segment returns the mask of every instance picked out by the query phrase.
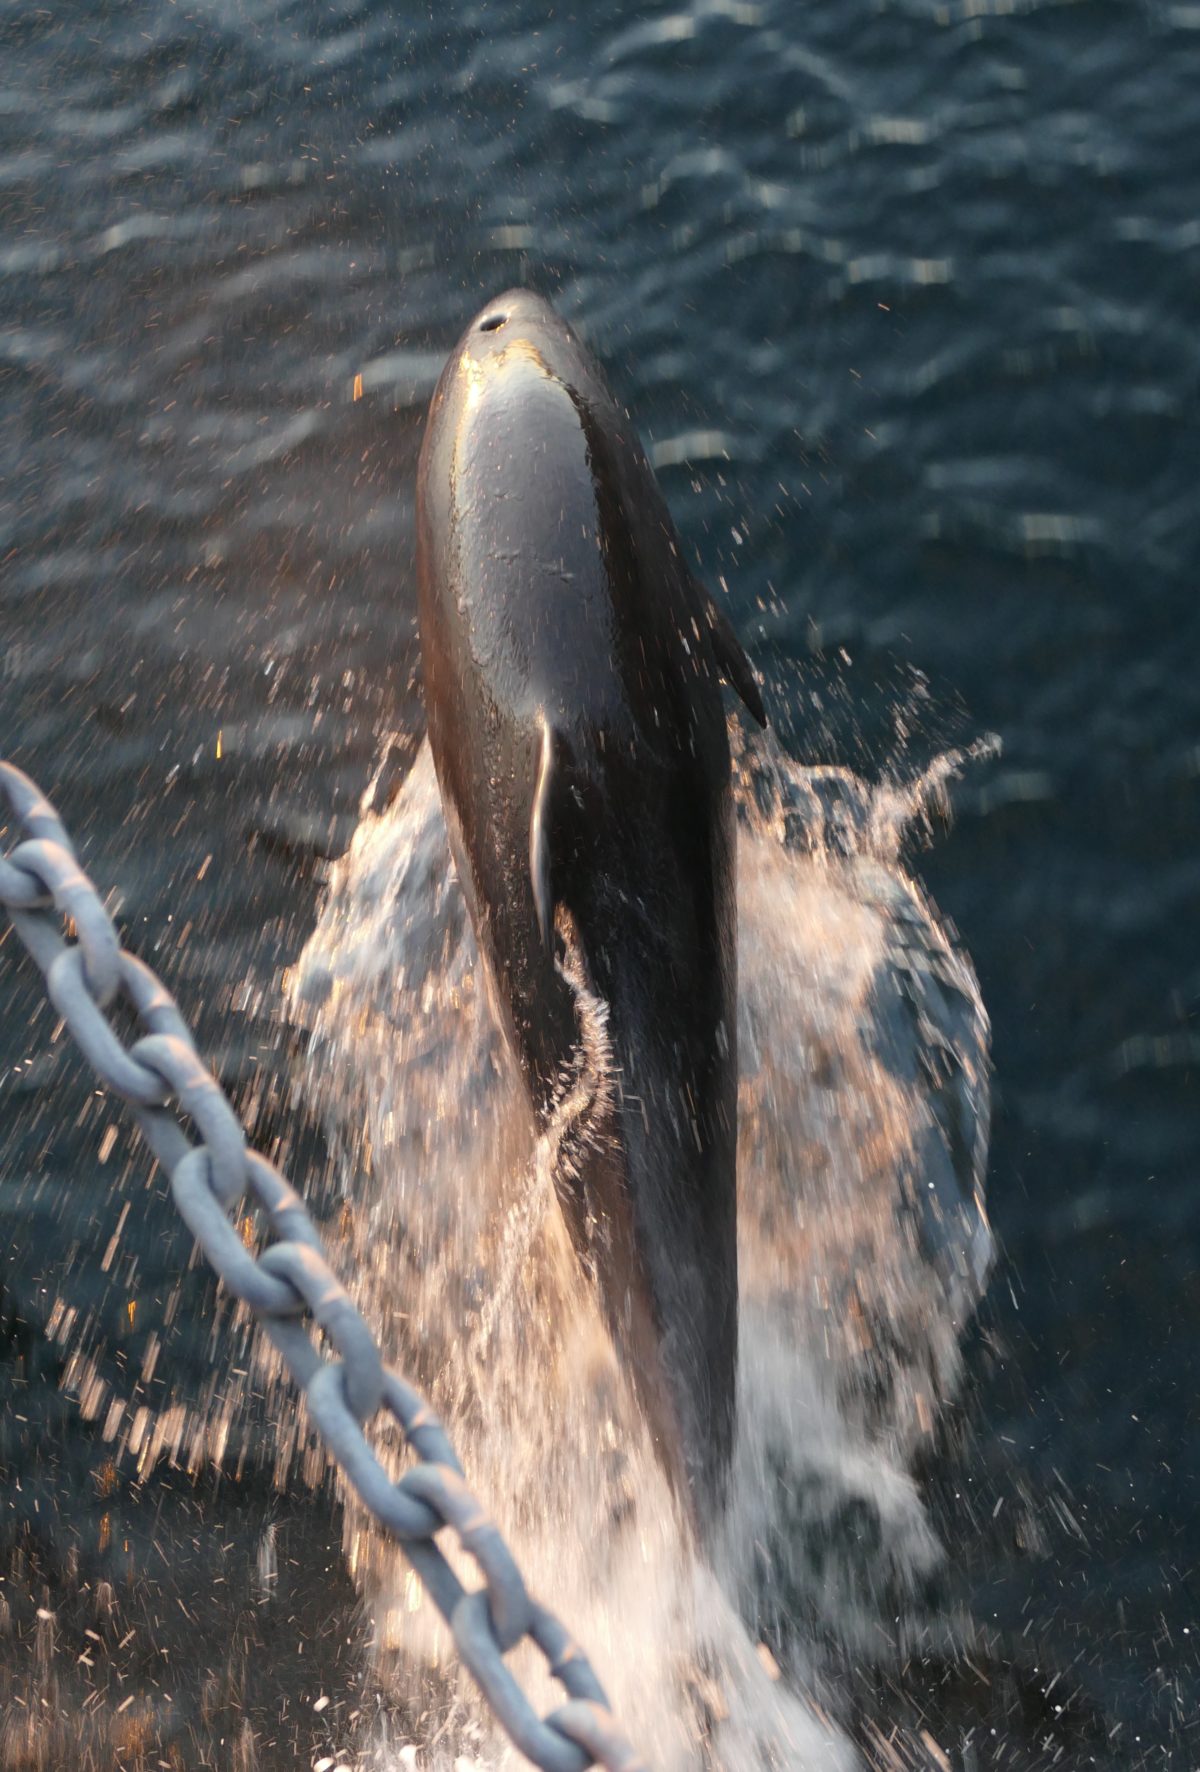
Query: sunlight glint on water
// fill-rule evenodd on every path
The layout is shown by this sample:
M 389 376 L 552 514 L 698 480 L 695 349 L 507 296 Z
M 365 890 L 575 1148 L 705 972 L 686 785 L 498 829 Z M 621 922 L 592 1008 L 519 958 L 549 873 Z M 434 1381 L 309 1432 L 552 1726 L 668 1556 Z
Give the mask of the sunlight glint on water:
M 471 1480 L 510 1538 L 531 1587 L 545 1596 L 589 1649 L 624 1724 L 656 1767 L 850 1767 L 856 1756 L 836 1727 L 839 1657 L 887 1652 L 922 1620 L 922 1599 L 941 1554 L 906 1465 L 957 1377 L 958 1336 L 985 1276 L 991 1244 L 979 1194 L 987 1137 L 987 1026 L 969 964 L 947 939 L 895 858 L 905 820 L 922 809 L 919 792 L 871 791 L 841 771 L 803 772 L 761 741 L 739 764 L 740 1315 L 739 1436 L 728 1515 L 707 1565 L 693 1550 L 617 1368 L 598 1312 L 571 1254 L 551 1188 L 547 1138 L 536 1148 L 530 1112 L 490 1014 L 449 853 L 427 744 L 387 810 L 376 786 L 293 981 L 294 1011 L 312 1028 L 305 1092 L 317 1099 L 344 1159 L 346 1271 L 389 1354 L 417 1376 L 444 1415 Z M 374 1617 L 379 1666 L 414 1703 L 426 1740 L 442 1728 L 431 1764 L 514 1764 L 401 1558 L 350 1509 L 347 1551 Z M 549 1709 L 556 1689 L 518 1655 L 514 1664 Z

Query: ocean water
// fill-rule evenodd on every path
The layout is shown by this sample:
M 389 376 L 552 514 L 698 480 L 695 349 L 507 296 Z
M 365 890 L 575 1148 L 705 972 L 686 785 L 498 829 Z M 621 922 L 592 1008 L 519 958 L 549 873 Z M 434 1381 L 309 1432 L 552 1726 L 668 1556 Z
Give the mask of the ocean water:
M 659 1641 L 679 1703 L 652 1718 L 621 1654 L 621 1554 L 608 1611 L 572 1561 L 582 1634 L 661 1761 L 840 1763 L 1192 1765 L 1198 1745 L 1200 1067 L 1199 611 L 1200 15 L 1191 5 L 775 3 L 639 7 L 142 4 L 12 10 L 0 22 L 0 747 L 55 795 L 131 946 L 164 972 L 256 1135 L 323 1204 L 361 1283 L 369 1281 L 349 1179 L 364 1127 L 346 1112 L 374 1077 L 407 1075 L 386 1037 L 321 1072 L 321 1014 L 297 994 L 369 842 L 397 830 L 362 801 L 388 743 L 404 768 L 421 754 L 412 557 L 412 482 L 425 400 L 461 324 L 493 292 L 524 280 L 551 297 L 600 355 L 652 452 L 687 547 L 728 604 L 765 682 L 787 768 L 851 770 L 871 805 L 993 734 L 929 813 L 860 857 L 843 891 L 763 824 L 743 832 L 743 941 L 787 933 L 814 985 L 741 1005 L 747 1049 L 787 1073 L 743 1080 L 744 1173 L 767 1185 L 815 1134 L 813 1028 L 844 1012 L 839 1101 L 852 1111 L 802 1253 L 769 1235 L 753 1253 L 761 1431 L 804 1451 L 794 1513 L 766 1529 L 767 1562 L 735 1543 L 715 1589 L 676 1553 L 663 1510 L 639 1514 L 664 1597 Z M 341 1507 L 240 1320 L 201 1275 L 136 1142 L 69 1053 L 7 938 L 0 947 L 0 1211 L 3 1231 L 1 1764 L 289 1765 L 428 1747 L 447 1715 L 464 1754 L 484 1725 L 463 1697 L 410 1677 L 412 1600 Z M 992 1130 L 985 1203 L 998 1256 L 972 1327 L 933 1264 L 896 1266 L 887 1205 L 903 1163 L 844 1186 L 879 1099 L 854 997 L 911 904 L 976 986 L 991 1024 Z M 770 1298 L 814 1277 L 835 1295 L 857 1208 L 877 1240 L 863 1269 L 939 1350 L 924 1390 L 896 1348 L 870 1421 L 865 1384 L 818 1369 L 816 1316 L 777 1332 Z M 430 1370 L 456 1294 L 451 1263 L 423 1321 Z M 566 1442 L 577 1447 L 605 1369 L 594 1346 Z M 611 1530 L 563 1474 L 554 1519 Z M 894 1155 L 922 1119 L 910 1101 L 881 1148 Z M 532 1220 L 506 1249 L 516 1296 Z M 502 1488 L 503 1459 L 480 1440 L 481 1468 Z

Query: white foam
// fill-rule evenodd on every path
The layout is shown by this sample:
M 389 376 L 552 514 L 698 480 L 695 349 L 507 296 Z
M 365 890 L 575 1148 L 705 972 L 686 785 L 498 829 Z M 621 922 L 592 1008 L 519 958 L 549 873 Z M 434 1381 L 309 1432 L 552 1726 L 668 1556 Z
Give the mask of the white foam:
M 739 762 L 739 1251 L 741 1282 L 738 1439 L 727 1519 L 706 1564 L 691 1547 L 570 1251 L 515 1068 L 493 1028 L 473 941 L 451 863 L 427 744 L 388 811 L 365 813 L 292 980 L 292 1009 L 312 1030 L 304 1088 L 318 1103 L 344 1157 L 343 1270 L 392 1356 L 416 1375 L 444 1415 L 474 1486 L 492 1508 L 527 1576 L 588 1648 L 624 1724 L 656 1767 L 847 1769 L 856 1756 L 831 1720 L 833 1666 L 896 1635 L 941 1554 L 907 1467 L 957 1375 L 958 1335 L 982 1284 L 991 1249 L 980 1193 L 987 1129 L 987 1027 L 972 972 L 896 859 L 902 828 L 921 796 L 874 792 L 839 772 L 802 772 L 762 743 Z M 454 1659 L 402 1557 L 348 1509 L 347 1552 L 375 1618 L 378 1661 L 426 1719 L 429 1766 L 517 1764 Z M 557 1693 L 521 1651 L 514 1663 L 550 1709 Z M 380 1740 L 381 1764 L 409 1763 Z M 759 1646 L 771 1634 L 784 1671 Z

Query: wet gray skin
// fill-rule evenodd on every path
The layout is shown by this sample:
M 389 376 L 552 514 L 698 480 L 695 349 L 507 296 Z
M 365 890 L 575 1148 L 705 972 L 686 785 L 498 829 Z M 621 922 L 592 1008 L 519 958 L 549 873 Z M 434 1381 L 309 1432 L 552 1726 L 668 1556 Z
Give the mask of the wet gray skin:
M 698 1525 L 718 1508 L 733 1440 L 737 1328 L 735 844 L 722 676 L 733 682 L 759 720 L 763 711 L 752 671 L 729 625 L 688 569 L 664 500 L 627 416 L 570 328 L 536 295 L 513 290 L 496 299 L 470 324 L 444 370 L 431 405 L 419 466 L 417 501 L 420 636 L 430 738 L 451 840 L 497 1012 L 521 1069 L 540 1127 L 560 1130 L 554 1182 L 576 1252 L 595 1282 L 619 1354 L 632 1378 L 665 1468 Z M 608 1006 L 604 1032 L 583 1006 L 594 996 Z

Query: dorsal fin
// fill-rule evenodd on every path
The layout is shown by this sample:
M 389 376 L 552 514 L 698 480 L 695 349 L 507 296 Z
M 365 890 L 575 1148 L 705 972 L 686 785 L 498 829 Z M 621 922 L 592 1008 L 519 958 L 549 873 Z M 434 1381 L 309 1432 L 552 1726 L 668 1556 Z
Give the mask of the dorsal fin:
M 761 728 L 768 724 L 759 684 L 752 665 L 731 623 L 702 581 L 692 575 L 692 584 L 708 626 L 713 657 L 720 673 L 736 692 Z
M 548 951 L 552 950 L 554 930 L 554 912 L 549 849 L 549 815 L 552 796 L 555 790 L 556 754 L 556 732 L 544 710 L 540 716 L 541 741 L 538 771 L 530 818 L 529 846 L 530 872 L 537 919 L 542 940 Z

